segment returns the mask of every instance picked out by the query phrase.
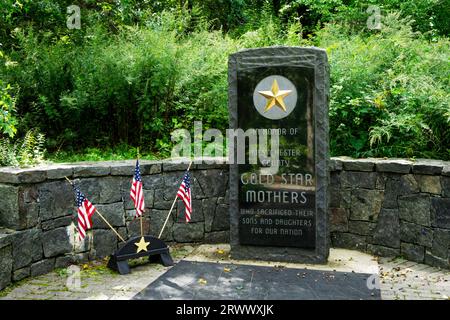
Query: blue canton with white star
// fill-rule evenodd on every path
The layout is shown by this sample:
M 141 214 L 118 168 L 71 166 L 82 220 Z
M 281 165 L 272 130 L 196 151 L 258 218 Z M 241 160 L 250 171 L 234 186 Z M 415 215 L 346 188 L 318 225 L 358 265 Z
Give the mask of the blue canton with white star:
M 190 177 L 188 173 L 186 173 L 184 179 L 183 179 L 185 186 L 185 190 L 188 191 L 190 187 Z
M 140 168 L 138 160 L 136 165 L 135 172 L 135 180 L 140 182 L 142 181 L 141 179 Z
M 83 203 L 86 198 L 84 194 L 78 189 L 76 189 L 76 205 L 77 207 L 81 207 Z

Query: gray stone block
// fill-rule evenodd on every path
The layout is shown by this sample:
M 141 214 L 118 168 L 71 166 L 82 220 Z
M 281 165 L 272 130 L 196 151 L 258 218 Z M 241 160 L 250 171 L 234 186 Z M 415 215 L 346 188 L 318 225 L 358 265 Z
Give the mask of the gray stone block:
M 424 226 L 406 222 L 402 221 L 400 224 L 400 236 L 402 242 L 407 242 L 417 244 L 422 246 L 431 247 L 433 242 L 433 230 Z
M 333 232 L 347 232 L 349 228 L 348 223 L 349 214 L 348 216 L 348 210 L 343 208 L 330 208 L 329 212 L 330 218 L 330 231 Z
M 86 196 L 94 205 L 101 204 L 105 204 L 114 203 L 122 201 L 122 194 L 121 190 L 123 179 L 122 177 L 114 176 L 106 176 L 108 177 L 94 178 L 89 178 L 83 179 L 76 181 L 76 184 L 80 189 Z
M 369 190 L 357 189 L 353 190 L 351 198 L 351 207 L 350 220 L 356 220 L 371 221 L 376 222 L 381 209 L 384 193 L 383 191 L 377 190 Z
M 30 266 L 20 269 L 14 271 L 13 274 L 12 280 L 15 281 L 20 281 L 30 276 L 31 272 L 31 267 Z
M 352 189 L 341 189 L 340 192 L 340 205 L 339 207 L 347 209 L 350 209 L 352 204 Z
M 4 185 L 0 184 L 0 194 L 2 195 L 0 198 L 0 226 L 16 229 L 20 228 L 23 225 L 20 223 L 19 210 L 19 187 L 8 185 Z
M 444 165 L 443 169 L 442 170 L 442 176 L 450 176 L 450 165 Z
M 366 236 L 368 235 L 372 235 L 376 225 L 375 223 L 364 221 L 349 221 L 348 228 L 349 233 Z
M 388 179 L 388 175 L 390 174 L 384 173 L 378 173 L 377 176 L 375 185 L 375 189 L 380 190 L 385 190 L 386 188 L 386 183 Z
M 93 230 L 93 248 L 95 251 L 95 258 L 103 258 L 108 256 L 115 252 L 117 248 L 117 244 L 118 238 L 112 230 Z
M 229 231 L 217 231 L 219 232 L 215 232 L 205 233 L 205 237 L 204 242 L 208 244 L 211 244 L 224 243 L 228 244 L 230 240 L 230 235 Z
M 76 177 L 91 177 L 106 176 L 110 174 L 111 170 L 110 164 L 107 162 L 101 163 L 103 162 L 99 162 L 97 163 L 86 163 L 86 165 L 75 165 L 73 168 L 73 176 Z
M 340 191 L 340 187 L 338 186 L 331 185 L 329 189 L 330 193 L 330 201 L 329 206 L 333 208 L 339 208 L 341 205 Z
M 192 175 L 196 178 L 200 185 L 201 189 L 206 197 L 219 197 L 224 196 L 227 189 L 227 185 L 228 175 L 227 171 L 223 170 L 214 169 L 209 171 L 204 170 L 196 172 Z
M 44 181 L 47 177 L 46 172 L 47 171 L 33 168 L 18 169 L 10 167 L 4 167 L 0 169 L 0 183 L 11 183 L 15 184 L 38 183 Z
M 71 215 L 75 212 L 75 195 L 73 190 L 71 186 L 68 182 L 64 181 L 54 181 L 45 183 L 39 186 L 40 211 L 39 214 L 42 221 L 48 220 L 59 217 Z
M 415 175 L 415 177 L 418 182 L 419 187 L 421 192 L 426 193 L 434 194 L 438 195 L 441 194 L 441 189 L 442 191 L 440 176 L 422 175 Z
M 192 204 L 191 223 L 201 222 L 205 221 L 203 213 L 202 204 L 202 200 L 192 200 Z M 179 200 L 177 200 L 176 208 L 175 209 L 177 213 L 176 218 L 176 222 L 184 222 L 185 220 L 185 208 L 184 204 L 180 198 Z
M 38 223 L 38 213 L 39 209 L 37 201 L 37 193 L 34 187 L 4 185 L 0 185 L 0 192 L 2 196 L 0 200 L 0 226 L 16 230 L 20 230 L 33 227 Z
M 228 230 L 230 229 L 230 225 L 229 206 L 227 205 L 217 205 L 213 222 L 211 227 L 211 231 L 223 231 Z
M 156 175 L 152 175 L 144 176 L 142 177 L 143 185 L 145 189 L 153 189 L 151 190 L 158 189 L 162 189 L 164 186 L 164 175 L 162 174 L 154 174 Z M 131 185 L 131 179 L 129 183 L 128 192 Z M 180 177 L 180 184 L 181 182 L 181 178 L 183 177 Z M 126 191 L 127 189 L 128 188 L 123 189 Z
M 113 176 L 125 176 L 130 177 L 130 181 L 131 180 L 135 170 L 136 162 L 134 161 L 122 161 L 124 162 L 116 163 L 112 163 L 110 169 L 110 174 Z M 141 177 L 143 174 L 144 176 L 144 173 L 142 169 L 142 163 L 140 162 Z
M 450 229 L 450 199 L 448 198 L 437 198 L 433 197 L 431 200 L 431 213 L 433 224 L 433 226 L 440 227 L 438 228 Z
M 424 260 L 425 264 L 440 268 L 443 268 L 450 269 L 450 259 L 443 258 L 433 255 L 431 252 L 427 251 L 425 253 L 425 258 Z
M 417 159 L 415 163 L 413 164 L 412 169 L 413 173 L 421 174 L 434 175 L 440 175 L 444 166 L 445 166 L 445 162 L 439 160 L 423 159 Z
M 442 192 L 442 196 L 445 197 L 450 198 L 450 177 L 446 177 L 442 176 L 441 179 Z
M 48 259 L 37 262 L 31 265 L 31 270 L 30 274 L 32 278 L 33 277 L 49 273 L 50 272 L 54 269 L 55 261 L 53 257 L 52 259 Z
M 229 190 L 227 189 L 225 193 L 225 196 L 223 197 L 218 197 L 217 202 L 217 204 L 224 204 L 229 205 Z
M 406 221 L 422 225 L 423 226 L 431 226 L 430 209 L 431 203 L 429 195 L 410 195 L 408 196 L 402 196 L 398 199 L 400 219 Z
M 122 202 L 117 203 L 101 205 L 96 205 L 97 209 L 101 214 L 112 226 L 116 227 L 125 226 L 125 211 Z M 92 217 L 93 229 L 108 229 L 109 227 L 99 215 L 96 212 Z
M 341 180 L 341 186 L 344 188 L 356 188 L 375 189 L 375 186 L 377 178 L 377 173 L 373 172 L 365 172 L 347 171 L 343 171 L 340 176 Z
M 412 166 L 413 163 L 411 161 L 399 159 L 394 159 L 390 160 L 377 160 L 376 165 L 376 171 L 381 172 L 401 173 L 404 174 L 410 173 Z
M 12 249 L 11 245 L 0 248 L 0 290 L 4 289 L 7 286 L 11 283 L 12 269 L 13 266 Z
M 47 180 L 56 180 L 63 179 L 66 177 L 71 177 L 73 174 L 73 167 L 69 165 L 53 165 L 48 167 L 48 169 L 46 169 L 47 173 Z
M 380 245 L 385 247 L 398 248 L 400 247 L 400 228 L 399 215 L 398 210 L 394 209 L 382 209 L 378 218 L 378 222 L 374 230 L 373 237 L 373 244 Z
M 331 158 L 329 162 L 329 169 L 331 172 L 342 171 L 343 169 L 343 164 L 341 159 L 337 158 Z
M 204 223 L 176 223 L 173 228 L 173 237 L 176 242 L 186 243 L 187 242 L 198 242 L 203 241 L 204 237 Z
M 162 164 L 160 163 L 152 163 L 152 164 L 143 162 L 142 167 L 144 174 L 148 174 L 152 175 L 154 174 L 158 174 L 162 172 Z
M 377 256 L 384 257 L 396 257 L 400 255 L 400 248 L 395 248 L 387 247 L 379 245 L 372 244 L 368 244 L 367 247 L 367 252 Z
M 348 233 L 344 233 L 336 232 L 331 234 L 331 238 L 332 244 L 335 247 L 351 249 L 355 249 L 363 251 L 365 251 L 367 245 L 365 236 L 356 235 Z
M 68 232 L 66 228 L 59 228 L 46 232 L 42 233 L 41 237 L 42 241 L 44 256 L 47 258 L 53 257 L 61 254 L 68 253 L 72 251 L 72 245 L 71 245 Z
M 401 243 L 401 254 L 408 260 L 409 260 L 421 263 L 424 261 L 425 249 L 423 246 L 407 243 Z
M 172 190 L 173 194 L 169 195 L 167 189 L 156 189 L 155 192 L 153 208 L 160 210 L 169 210 L 174 200 L 176 195 L 177 189 L 173 191 Z
M 214 220 L 216 207 L 217 198 L 213 197 L 214 198 L 210 198 L 201 200 L 202 202 L 202 210 L 204 214 L 205 226 L 205 232 L 209 233 L 210 231 L 211 233 L 212 225 Z
M 66 227 L 70 225 L 74 220 L 75 222 L 75 214 L 72 216 L 67 216 L 49 220 L 45 221 L 41 223 L 41 230 L 46 231 L 54 229 L 61 227 Z
M 166 161 L 162 163 L 162 171 L 166 172 L 177 171 L 186 171 L 189 165 L 189 161 L 178 162 L 174 161 Z
M 201 163 L 198 163 L 197 158 L 194 161 L 196 170 L 201 170 L 222 169 L 228 169 L 228 158 L 226 157 L 201 157 L 200 159 Z
M 55 269 L 62 268 L 66 268 L 75 263 L 75 261 L 74 256 L 70 255 L 65 256 L 57 257 L 55 261 Z
M 449 258 L 450 240 L 450 230 L 441 229 L 435 228 L 434 231 L 433 243 L 431 252 L 433 255 L 444 259 Z
M 142 235 L 141 234 L 141 226 L 140 219 L 138 218 L 132 221 L 128 222 L 127 223 L 127 232 L 129 237 L 138 236 Z M 148 218 L 144 218 L 142 222 L 143 230 L 144 234 L 147 235 L 151 233 L 150 225 L 150 219 Z M 155 237 L 155 234 L 151 234 L 154 235 Z
M 373 159 L 346 159 L 342 161 L 344 170 L 355 171 L 363 171 L 367 172 L 374 171 L 375 165 L 375 163 Z
M 150 230 L 151 234 L 157 237 L 159 234 L 169 212 L 166 210 L 159 210 L 153 209 L 150 215 Z M 172 241 L 173 239 L 172 234 L 172 230 L 174 223 L 175 216 L 175 212 L 173 212 L 169 218 L 165 228 L 161 237 L 162 240 L 167 241 Z
M 383 204 L 383 208 L 394 209 L 398 208 L 398 203 L 397 201 L 399 196 L 408 195 L 419 192 L 419 187 L 413 175 L 409 174 L 400 176 L 391 174 L 387 178 L 385 186 L 385 196 Z
M 36 229 L 24 230 L 26 231 L 17 232 L 12 235 L 12 243 L 14 263 L 13 268 L 15 270 L 23 267 L 28 265 L 32 262 L 39 261 L 42 257 L 42 246 L 40 240 L 41 232 Z

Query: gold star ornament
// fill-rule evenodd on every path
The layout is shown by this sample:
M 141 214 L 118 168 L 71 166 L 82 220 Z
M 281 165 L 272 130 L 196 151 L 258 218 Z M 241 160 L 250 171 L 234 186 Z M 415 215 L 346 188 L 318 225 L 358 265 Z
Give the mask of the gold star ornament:
M 142 252 L 140 251 L 144 251 L 147 252 L 148 250 L 147 248 L 150 243 L 151 242 L 145 242 L 145 238 L 143 237 L 141 237 L 140 241 L 134 244 L 138 247 L 137 249 L 137 253 Z
M 276 79 L 274 79 L 272 85 L 272 87 L 270 91 L 258 91 L 258 93 L 265 97 L 267 99 L 267 103 L 264 112 L 268 111 L 275 106 L 279 107 L 281 109 L 285 112 L 287 112 L 287 109 L 283 99 L 289 95 L 293 91 L 291 90 L 280 90 L 279 87 L 278 83 Z

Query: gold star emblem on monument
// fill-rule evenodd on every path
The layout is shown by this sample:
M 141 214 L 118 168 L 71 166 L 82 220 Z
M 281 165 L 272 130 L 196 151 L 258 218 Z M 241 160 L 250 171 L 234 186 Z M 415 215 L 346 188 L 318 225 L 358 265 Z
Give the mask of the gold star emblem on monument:
M 134 244 L 138 247 L 137 249 L 137 253 L 141 252 L 139 251 L 143 251 L 147 252 L 148 250 L 147 248 L 150 243 L 151 242 L 145 242 L 145 238 L 143 237 L 141 237 L 140 241 Z
M 283 99 L 287 96 L 293 91 L 291 90 L 280 90 L 279 87 L 278 83 L 276 79 L 274 79 L 272 85 L 271 91 L 258 91 L 258 93 L 265 97 L 267 99 L 267 103 L 264 112 L 266 112 L 276 105 L 277 106 L 285 112 L 287 112 L 286 106 Z

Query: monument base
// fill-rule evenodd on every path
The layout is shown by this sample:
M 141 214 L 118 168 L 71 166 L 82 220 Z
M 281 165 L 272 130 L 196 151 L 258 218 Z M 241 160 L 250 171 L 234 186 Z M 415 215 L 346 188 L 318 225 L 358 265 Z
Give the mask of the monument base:
M 314 250 L 302 249 L 303 248 L 281 247 L 253 246 L 246 245 L 231 245 L 231 258 L 239 260 L 261 260 L 279 262 L 299 263 L 314 264 L 326 264 L 328 260 L 328 255 L 318 253 Z
M 142 236 L 144 237 L 137 236 L 129 239 L 122 248 L 118 249 L 115 253 L 111 255 L 107 266 L 111 269 L 118 272 L 122 275 L 127 274 L 131 272 L 128 262 L 129 259 L 136 259 L 142 257 L 148 256 L 150 262 L 155 262 L 160 263 L 165 266 L 171 266 L 174 264 L 167 245 L 161 240 L 152 236 Z

